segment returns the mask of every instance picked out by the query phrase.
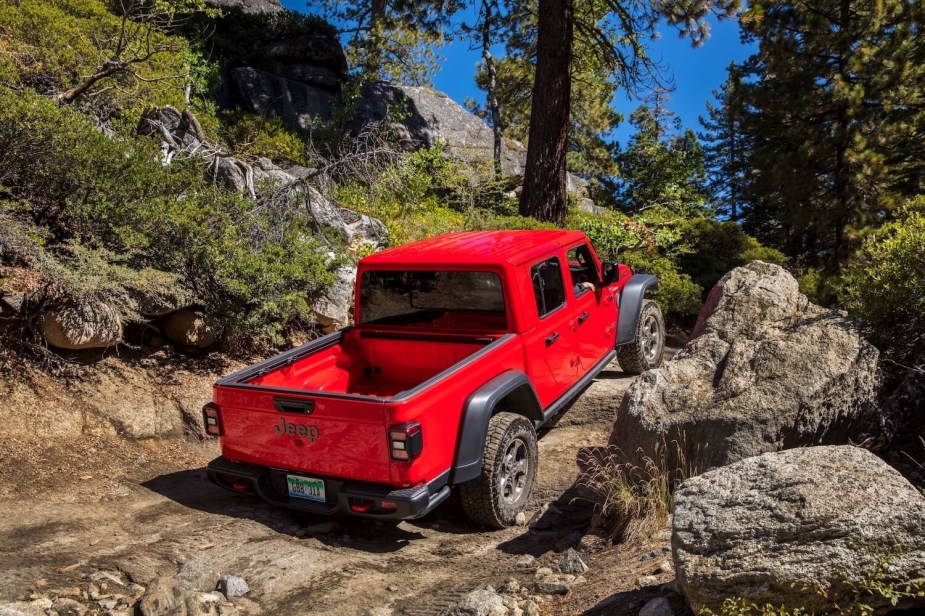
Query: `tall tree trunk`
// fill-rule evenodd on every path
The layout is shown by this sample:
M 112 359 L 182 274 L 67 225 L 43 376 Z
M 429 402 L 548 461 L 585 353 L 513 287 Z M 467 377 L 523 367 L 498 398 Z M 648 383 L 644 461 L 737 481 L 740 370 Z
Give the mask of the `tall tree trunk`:
M 502 140 L 501 113 L 497 95 L 497 73 L 494 59 L 491 53 L 491 34 L 494 22 L 494 13 L 493 0 L 483 0 L 484 19 L 482 25 L 482 54 L 488 78 L 487 89 L 487 101 L 490 113 L 494 140 L 493 156 L 495 188 L 494 188 L 496 205 L 500 205 L 501 200 L 502 164 Z
M 566 157 L 569 123 L 573 32 L 573 0 L 539 0 L 536 73 L 532 100 L 525 175 L 520 205 L 520 214 L 563 226 L 567 211 L 566 190 Z

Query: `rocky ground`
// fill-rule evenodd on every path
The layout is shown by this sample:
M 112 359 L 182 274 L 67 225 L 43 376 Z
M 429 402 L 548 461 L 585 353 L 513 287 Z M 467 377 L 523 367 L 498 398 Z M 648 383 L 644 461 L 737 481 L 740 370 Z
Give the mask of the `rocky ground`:
M 576 494 L 577 458 L 580 449 L 607 444 L 618 402 L 632 379 L 615 364 L 606 369 L 586 393 L 540 440 L 540 468 L 528 525 L 489 533 L 466 522 L 457 503 L 449 502 L 423 520 L 394 525 L 359 519 L 327 520 L 277 509 L 254 499 L 226 493 L 207 482 L 203 467 L 218 452 L 216 443 L 197 444 L 175 440 L 132 441 L 108 434 L 51 439 L 37 435 L 0 439 L 0 469 L 4 478 L 0 504 L 0 601 L 26 613 L 132 613 L 144 593 L 167 602 L 182 601 L 188 613 L 439 614 L 474 589 L 490 586 L 515 597 L 526 614 L 635 614 L 652 598 L 668 595 L 678 608 L 681 600 L 662 586 L 673 581 L 665 533 L 651 545 L 610 547 L 583 535 L 590 522 L 591 505 Z M 211 593 L 220 573 L 242 578 L 249 589 L 242 598 Z M 561 558 L 569 547 L 575 547 L 588 568 L 584 573 L 558 574 Z

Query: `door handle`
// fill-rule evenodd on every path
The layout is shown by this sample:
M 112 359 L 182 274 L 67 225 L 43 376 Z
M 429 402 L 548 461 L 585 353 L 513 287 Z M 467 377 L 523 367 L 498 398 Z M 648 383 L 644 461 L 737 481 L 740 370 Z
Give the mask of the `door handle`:
M 555 332 L 549 336 L 545 339 L 546 346 L 549 346 L 556 342 L 556 341 L 559 337 L 559 332 Z
M 577 321 L 579 326 L 583 324 L 589 317 L 589 313 L 586 311 L 577 317 Z

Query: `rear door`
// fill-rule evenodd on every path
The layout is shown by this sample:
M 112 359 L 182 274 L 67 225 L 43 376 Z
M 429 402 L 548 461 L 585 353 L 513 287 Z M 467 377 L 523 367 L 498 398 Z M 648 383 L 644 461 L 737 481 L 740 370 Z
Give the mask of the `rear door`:
M 615 346 L 617 313 L 614 295 L 610 289 L 602 285 L 601 269 L 590 247 L 585 241 L 574 245 L 567 249 L 566 253 L 569 275 L 569 291 L 574 306 L 572 310 L 577 325 L 579 350 L 583 372 L 587 372 L 605 355 Z
M 527 271 L 530 276 L 534 299 L 532 308 L 536 310 L 537 325 L 525 343 L 528 369 L 543 407 L 547 407 L 567 390 L 578 378 L 581 363 L 578 344 L 577 327 L 565 287 L 566 275 L 563 269 L 564 264 L 560 254 L 531 264 Z
M 224 433 L 222 440 L 222 455 L 227 459 L 298 472 L 306 475 L 387 483 L 390 479 L 390 461 L 386 433 L 384 403 L 378 399 L 359 396 L 315 396 L 253 388 L 216 386 L 215 400 L 220 410 Z

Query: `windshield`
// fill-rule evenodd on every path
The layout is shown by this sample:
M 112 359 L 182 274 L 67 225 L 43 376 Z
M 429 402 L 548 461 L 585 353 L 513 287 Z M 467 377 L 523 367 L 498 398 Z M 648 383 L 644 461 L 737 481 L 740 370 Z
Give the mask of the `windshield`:
M 360 322 L 399 325 L 439 320 L 447 313 L 483 313 L 504 320 L 505 306 L 501 280 L 497 273 L 474 271 L 367 271 L 362 276 L 360 288 Z

